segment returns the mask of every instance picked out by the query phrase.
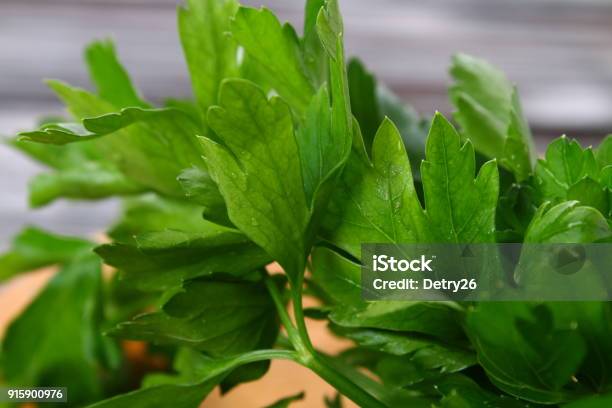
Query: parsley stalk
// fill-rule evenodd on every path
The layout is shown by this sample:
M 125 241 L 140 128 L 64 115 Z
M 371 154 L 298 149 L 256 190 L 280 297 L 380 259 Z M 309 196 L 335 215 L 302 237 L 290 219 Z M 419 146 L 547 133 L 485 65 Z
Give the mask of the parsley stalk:
M 383 404 L 344 375 L 326 362 L 312 344 L 306 327 L 302 302 L 302 289 L 303 276 L 301 276 L 296 285 L 291 287 L 294 313 L 296 325 L 294 325 L 287 311 L 278 288 L 270 276 L 264 278 L 266 287 L 273 300 L 282 324 L 287 332 L 290 342 L 297 353 L 292 360 L 298 363 L 314 372 L 348 398 L 362 407 L 385 408 Z

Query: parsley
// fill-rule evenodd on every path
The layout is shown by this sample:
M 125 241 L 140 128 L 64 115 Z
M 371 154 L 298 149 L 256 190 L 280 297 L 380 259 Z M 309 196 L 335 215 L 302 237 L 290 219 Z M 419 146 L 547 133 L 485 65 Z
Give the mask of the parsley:
M 534 407 L 540 404 L 579 407 L 608 407 L 612 388 L 611 303 L 547 303 L 363 302 L 360 291 L 361 244 L 365 242 L 396 243 L 483 243 L 487 242 L 582 243 L 610 241 L 612 234 L 612 136 L 593 150 L 563 136 L 550 144 L 544 157 L 537 161 L 529 126 L 523 116 L 517 90 L 499 70 L 480 59 L 460 54 L 452 60 L 450 98 L 455 108 L 456 126 L 438 112 L 430 119 L 418 115 L 379 83 L 358 59 L 344 60 L 343 25 L 337 0 L 307 0 L 303 35 L 268 10 L 243 7 L 233 0 L 188 0 L 178 11 L 178 28 L 195 96 L 194 100 L 174 100 L 155 108 L 133 86 L 110 40 L 91 43 L 85 54 L 95 93 L 54 80 L 47 83 L 66 106 L 71 118 L 47 122 L 11 141 L 12 145 L 50 168 L 30 183 L 30 202 L 37 208 L 58 199 L 101 199 L 119 195 L 125 204 L 120 219 L 107 231 L 112 242 L 102 245 L 28 228 L 16 238 L 11 249 L 0 259 L 0 280 L 46 265 L 61 265 L 60 272 L 9 327 L 2 342 L 1 377 L 14 386 L 68 386 L 70 404 L 98 407 L 196 407 L 217 385 L 223 391 L 265 375 L 272 359 L 286 359 L 307 367 L 361 407 Z M 173 361 L 172 369 L 147 374 L 141 388 L 125 393 L 125 364 L 118 339 L 144 339 Z M 337 356 L 323 355 L 309 336 L 305 316 L 326 320 L 332 333 L 352 341 L 355 345 Z M 302 295 L 317 297 L 322 306 L 303 310 Z M 112 280 L 101 279 L 102 262 L 118 269 Z M 300 393 L 280 400 L 269 407 L 285 407 L 304 396 Z M 270 275 L 264 267 L 278 261 L 286 274 Z M 339 397 L 320 401 L 328 406 L 342 406 Z

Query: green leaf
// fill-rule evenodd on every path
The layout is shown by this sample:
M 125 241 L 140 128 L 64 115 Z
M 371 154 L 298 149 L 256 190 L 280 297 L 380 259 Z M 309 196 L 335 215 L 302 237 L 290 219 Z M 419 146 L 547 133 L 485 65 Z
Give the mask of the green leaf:
M 183 170 L 178 177 L 178 180 L 181 185 L 188 200 L 192 201 L 202 206 L 203 216 L 207 219 L 218 224 L 230 226 L 232 225 L 227 213 L 227 208 L 216 184 L 208 172 L 196 167 L 192 167 Z
M 165 198 L 150 194 L 124 199 L 121 218 L 114 224 L 108 233 L 111 238 L 122 243 L 134 243 L 134 236 L 146 233 L 168 230 L 176 230 L 188 233 L 205 231 L 210 228 L 210 224 L 203 219 L 201 207 L 188 202 Z
M 58 145 L 54 145 L 46 143 L 31 143 L 23 140 L 23 137 L 17 137 L 9 141 L 12 147 L 18 149 L 35 160 L 53 169 L 67 169 L 80 166 L 85 162 L 96 161 L 100 161 L 105 158 L 96 148 L 94 143 L 73 143 Z M 44 120 L 40 122 L 41 129 L 45 129 L 54 124 L 59 125 L 58 130 L 63 126 L 64 132 L 68 137 L 73 138 L 73 132 L 90 133 L 80 124 L 69 123 L 66 128 L 65 118 L 57 120 Z M 37 132 L 38 135 L 42 136 L 42 132 Z
M 188 116 L 189 116 L 194 123 L 198 123 L 203 129 L 202 122 L 202 113 L 199 107 L 196 102 L 191 99 L 185 99 L 169 98 L 164 100 L 163 107 L 176 109 L 181 111 Z
M 329 81 L 331 93 L 332 107 L 332 131 L 334 135 L 334 141 L 342 146 L 349 147 L 348 139 L 353 138 L 353 117 L 351 111 L 347 70 L 344 61 L 343 24 L 337 0 L 328 0 L 318 14 L 316 25 L 320 40 L 328 56 L 329 74 Z M 348 155 L 348 149 L 343 151 Z M 329 46 L 333 43 L 333 47 Z
M 460 371 L 477 363 L 473 352 L 454 346 L 446 345 L 430 338 L 383 330 L 360 328 L 355 329 L 332 326 L 332 331 L 336 334 L 346 337 L 356 342 L 359 347 L 379 352 L 375 360 L 373 369 L 386 383 L 397 386 L 405 386 L 412 385 L 425 380 L 437 378 L 452 372 Z
M 74 142 L 83 141 L 100 137 L 103 134 L 98 134 L 88 131 L 83 125 L 75 123 L 54 123 L 52 124 L 45 125 L 40 129 L 35 131 L 23 132 L 19 134 L 19 141 L 28 141 L 40 143 L 59 145 L 63 145 Z
M 571 186 L 567 192 L 567 199 L 577 201 L 586 206 L 592 207 L 598 210 L 603 214 L 608 214 L 609 210 L 609 198 L 608 189 L 604 187 L 598 182 L 589 177 L 585 177 Z
M 67 168 L 75 164 L 80 164 L 83 160 L 87 160 L 87 156 L 90 152 L 86 149 L 82 149 L 88 144 L 78 143 L 58 146 L 54 145 L 24 142 L 19 136 L 8 141 L 10 146 L 18 150 L 32 159 L 46 166 L 54 169 Z
M 525 243 L 587 243 L 609 238 L 611 234 L 610 228 L 606 220 L 599 211 L 591 207 L 579 206 L 578 201 L 569 201 L 553 206 L 549 203 L 542 204 L 534 216 L 527 230 L 525 237 Z
M 403 103 L 400 99 L 384 86 L 379 84 L 377 91 L 377 98 L 380 111 L 382 115 L 387 117 L 393 121 L 399 130 L 410 159 L 413 173 L 415 180 L 420 180 L 420 164 L 425 158 L 425 142 L 428 135 L 431 120 L 419 117 L 416 111 Z
M 316 26 L 319 37 L 324 49 L 331 58 L 334 59 L 342 53 L 342 38 L 344 30 L 342 18 L 337 0 L 327 0 L 324 7 L 319 12 L 317 18 Z
M 600 182 L 603 186 L 609 190 L 612 190 L 612 165 L 609 165 L 601 169 L 600 176 Z
M 231 24 L 231 31 L 233 36 L 249 56 L 258 63 L 258 70 L 268 84 L 299 114 L 304 112 L 314 92 L 313 88 L 304 70 L 304 62 L 302 58 L 299 41 L 295 32 L 289 24 L 281 25 L 276 16 L 269 10 L 264 8 L 256 9 L 241 6 Z
M 299 150 L 302 175 L 304 180 L 304 189 L 308 203 L 312 203 L 315 196 L 316 191 L 338 164 L 345 159 L 346 154 L 350 149 L 351 138 L 345 138 L 349 143 L 337 144 L 332 133 L 331 111 L 328 90 L 323 86 L 313 98 L 305 113 L 304 125 L 298 129 L 296 137 Z
M 470 354 L 465 350 L 460 349 L 456 346 L 447 345 L 428 337 L 406 333 L 375 329 L 363 328 L 350 328 L 333 325 L 330 327 L 335 334 L 351 339 L 360 347 L 396 356 L 402 356 L 411 355 L 419 350 L 430 349 L 435 352 L 442 348 L 458 351 L 465 355 Z
M 433 120 L 427 143 L 427 161 L 422 163 L 421 168 L 425 196 L 426 212 L 421 209 L 413 182 L 409 162 L 397 130 L 388 119 L 383 122 L 374 141 L 372 163 L 368 159 L 359 143 L 354 144 L 353 153 L 344 172 L 339 190 L 330 206 L 324 237 L 356 258 L 360 258 L 360 247 L 363 242 L 398 243 L 421 242 L 490 242 L 494 239 L 496 205 L 498 192 L 498 174 L 495 162 L 489 162 L 482 166 L 474 181 L 475 164 L 474 153 L 469 142 L 461 146 L 459 136 L 452 126 L 438 113 Z
M 448 341 L 462 338 L 462 331 L 459 325 L 461 314 L 453 304 L 441 302 L 386 301 L 366 303 L 358 307 L 353 307 L 346 305 L 340 305 L 333 309 L 329 320 L 343 327 L 355 328 L 359 327 L 426 334 Z
M 422 242 L 450 242 L 457 243 L 490 242 L 494 241 L 495 221 L 495 211 L 498 197 L 499 177 L 495 161 L 489 161 L 481 167 L 474 180 L 475 160 L 473 148 L 469 141 L 461 146 L 459 136 L 453 127 L 441 114 L 437 113 L 432 123 L 426 146 L 426 159 L 421 166 L 427 221 L 427 236 L 418 240 Z
M 586 354 L 586 344 L 575 327 L 558 327 L 551 312 L 545 305 L 533 306 L 522 303 L 481 303 L 468 314 L 467 323 L 468 333 L 476 349 L 479 361 L 495 385 L 512 395 L 534 402 L 550 404 L 564 402 L 571 398 L 571 391 L 562 387 L 571 382 L 571 377 L 577 372 Z
M 298 130 L 296 136 L 300 156 L 300 160 L 305 193 L 307 202 L 313 215 L 313 221 L 309 227 L 311 231 L 316 230 L 333 192 L 339 174 L 348 158 L 350 153 L 352 140 L 348 128 L 334 120 L 336 114 L 345 115 L 349 113 L 342 108 L 338 108 L 338 104 L 343 105 L 348 95 L 341 91 L 333 92 L 336 99 L 331 108 L 327 90 L 324 85 L 313 98 L 306 112 L 304 123 Z
M 241 366 L 235 369 L 230 373 L 221 381 L 220 386 L 221 393 L 224 394 L 230 391 L 235 387 L 243 383 L 254 381 L 258 380 L 266 374 L 270 366 L 270 361 L 260 361 Z
M 603 215 L 606 215 L 608 219 L 612 217 L 612 165 L 609 165 L 601 169 L 600 176 L 600 180 L 599 178 L 600 183 L 604 188 L 604 192 L 608 193 L 607 194 L 608 208 L 608 213 Z
M 221 82 L 225 78 L 237 76 L 238 72 L 237 46 L 227 34 L 230 28 L 230 20 L 235 14 L 238 8 L 237 2 L 233 0 L 188 0 L 184 6 L 178 8 L 178 25 L 181 42 L 189 70 L 194 91 L 203 119 L 205 119 L 208 108 L 216 103 Z
M 210 366 L 214 367 L 214 360 L 190 348 L 184 347 L 179 349 L 174 359 L 173 367 L 177 374 L 156 373 L 148 374 L 143 381 L 142 387 L 147 388 L 169 383 L 175 384 L 184 383 L 197 383 L 201 375 L 206 374 Z M 225 393 L 235 386 L 245 382 L 256 380 L 266 373 L 270 365 L 270 360 L 261 360 L 234 367 L 217 380 L 220 387 L 221 393 Z
M 188 346 L 215 356 L 228 356 L 271 345 L 275 341 L 278 325 L 275 307 L 264 285 L 259 283 L 213 280 L 186 281 L 182 291 L 171 297 L 162 307 L 162 311 L 140 315 L 130 321 L 122 323 L 109 333 L 113 336 L 132 339 L 145 340 L 160 344 L 171 344 Z
M 111 398 L 93 405 L 88 408 L 148 408 L 154 406 L 170 406 L 178 408 L 192 408 L 199 405 L 202 401 L 223 378 L 234 369 L 245 364 L 268 360 L 275 358 L 294 359 L 292 352 L 275 350 L 259 350 L 221 359 L 213 359 L 197 353 L 190 353 L 186 356 L 190 359 L 190 373 L 183 372 L 176 376 L 159 376 L 147 387 Z
M 361 273 L 359 265 L 326 248 L 316 248 L 313 254 L 313 279 L 337 304 L 331 309 L 330 320 L 345 328 L 373 328 L 396 331 L 405 331 L 433 335 L 448 341 L 461 338 L 461 330 L 458 325 L 459 312 L 451 303 L 403 302 L 363 302 L 361 296 Z
M 327 0 L 307 0 L 305 5 L 304 22 L 304 35 L 301 44 L 305 69 L 311 83 L 316 87 L 320 87 L 328 78 L 328 61 L 318 35 L 316 28 L 316 22 L 319 11 L 324 5 Z
M 433 403 L 432 399 L 418 395 L 404 389 L 387 385 L 379 382 L 338 358 L 332 358 L 323 356 L 325 362 L 352 381 L 352 382 L 388 407 L 431 408 Z M 331 401 L 326 402 L 329 405 Z
M 267 406 L 266 408 L 288 408 L 291 404 L 291 403 L 302 400 L 304 397 L 304 392 L 303 392 L 287 397 L 286 397 L 272 404 Z
M 312 217 L 307 239 L 311 240 L 322 222 L 324 214 L 340 174 L 350 154 L 353 135 L 353 119 L 351 111 L 347 74 L 344 58 L 342 31 L 335 32 L 337 49 L 335 54 L 325 53 L 329 70 L 329 81 L 330 95 L 325 95 L 326 91 L 324 85 L 311 101 L 305 119 L 305 125 L 298 130 L 298 142 L 306 196 L 311 205 Z M 338 13 L 337 4 L 332 4 L 333 0 L 326 3 L 317 16 L 316 27 L 323 20 L 331 18 L 341 22 L 341 17 Z M 331 111 L 328 109 L 331 98 Z
M 105 327 L 111 327 L 123 321 L 130 319 L 144 310 L 148 310 L 151 306 L 159 303 L 159 292 L 153 292 L 146 293 L 138 289 L 125 284 L 121 279 L 121 273 L 113 273 L 105 282 Z
M 378 130 L 372 146 L 372 162 L 367 158 L 362 144 L 354 144 L 353 151 L 344 171 L 337 191 L 330 205 L 323 236 L 355 257 L 360 258 L 361 244 L 365 242 L 393 243 L 400 242 L 414 242 L 422 225 L 422 213 L 413 183 L 410 165 L 398 131 L 390 120 L 386 119 Z
M 97 162 L 86 162 L 82 165 L 49 173 L 41 173 L 29 181 L 29 202 L 32 207 L 41 207 L 50 203 L 59 198 L 78 199 L 99 199 L 114 196 L 120 196 L 137 194 L 145 191 L 144 187 L 128 179 L 113 166 L 106 166 Z
M 462 128 L 465 137 L 472 141 L 478 151 L 489 157 L 498 159 L 501 165 L 512 172 L 519 181 L 524 180 L 532 171 L 532 167 L 535 160 L 535 149 L 529 128 L 523 116 L 515 87 L 507 80 L 503 73 L 484 61 L 464 54 L 454 55 L 450 72 L 455 81 L 454 85 L 450 88 L 450 97 L 457 110 L 454 116 Z
M 348 65 L 348 83 L 350 90 L 351 109 L 361 128 L 363 134 L 365 149 L 370 155 L 374 137 L 381 122 L 387 117 L 397 126 L 407 151 L 411 158 L 412 170 L 415 180 L 420 180 L 420 172 L 419 165 L 425 157 L 425 143 L 430 121 L 421 119 L 415 111 L 404 103 L 388 89 L 383 85 L 377 84 L 373 74 L 367 71 L 362 62 L 353 57 Z
M 541 180 L 542 188 L 547 195 L 555 196 L 559 197 L 563 191 L 578 181 L 587 176 L 595 178 L 598 173 L 598 168 L 592 148 L 583 149 L 576 140 L 569 140 L 566 136 L 561 136 L 550 144 L 546 150 L 546 155 L 544 160 L 539 160 L 536 173 Z
M 48 80 L 46 83 L 56 95 L 65 105 L 69 113 L 77 120 L 87 117 L 94 117 L 114 112 L 119 109 L 109 102 L 101 98 L 93 93 L 77 87 L 72 87 L 64 82 L 56 80 Z
M 455 374 L 444 377 L 436 381 L 436 390 L 444 396 L 441 401 L 441 408 L 486 408 L 490 407 L 503 408 L 528 408 L 532 406 L 524 401 L 513 398 L 506 395 L 499 395 L 481 388 L 478 384 L 467 376 Z
M 208 120 L 223 145 L 206 138 L 202 139 L 206 157 L 212 174 L 226 202 L 230 219 L 237 227 L 281 264 L 292 280 L 303 272 L 307 246 L 305 234 L 310 220 L 310 214 L 304 191 L 299 160 L 295 160 L 298 155 L 298 146 L 295 138 L 290 110 L 283 101 L 275 97 L 269 100 L 261 90 L 251 83 L 243 80 L 225 81 L 221 89 L 220 106 L 209 110 Z
M 17 319 L 12 322 L 8 328 L 2 345 L 3 353 L 2 367 L 7 382 L 14 386 L 56 386 L 60 385 L 70 388 L 70 402 L 77 405 L 100 398 L 102 393 L 99 374 L 104 364 L 101 358 L 104 341 L 100 334 L 100 304 L 101 274 L 99 261 L 93 254 L 82 252 L 78 255 L 72 254 L 71 260 L 52 279 L 43 290 Z
M 611 393 L 606 395 L 596 395 L 588 397 L 563 405 L 563 408 L 604 408 L 608 407 L 612 405 L 612 397 Z
M 136 245 L 116 243 L 108 244 L 97 247 L 96 251 L 106 263 L 120 270 L 123 283 L 145 290 L 162 290 L 179 286 L 185 280 L 220 273 L 242 276 L 264 266 L 271 261 L 268 255 L 239 232 L 210 224 L 201 232 L 186 232 L 171 230 L 152 232 L 135 236 Z
M 313 280 L 325 291 L 327 295 L 337 303 L 353 305 L 360 304 L 362 301 L 361 290 L 361 272 L 360 265 L 325 247 L 316 247 L 312 253 L 312 262 L 313 266 L 312 275 Z
M 170 384 L 166 384 L 148 388 L 141 389 L 107 399 L 89 406 L 88 408 L 146 408 L 154 406 L 171 406 L 177 408 L 190 408 L 197 407 L 221 380 L 221 376 L 208 379 L 196 385 Z
M 612 345 L 609 340 L 612 335 L 612 327 L 609 323 L 612 316 L 612 305 L 608 302 L 558 302 L 547 305 L 553 312 L 556 320 L 566 327 L 576 328 L 588 345 L 587 354 L 576 376 L 578 382 L 586 386 L 591 392 L 602 393 L 608 392 L 612 383 Z
M 603 140 L 595 151 L 596 158 L 599 165 L 602 169 L 607 166 L 612 165 L 612 135 L 607 135 L 605 139 Z
M 89 131 L 108 135 L 105 140 L 100 138 L 99 143 L 104 143 L 103 148 L 113 157 L 112 149 L 123 149 L 114 158 L 120 168 L 128 177 L 163 193 L 183 197 L 183 191 L 176 179 L 183 169 L 195 166 L 206 170 L 202 157 L 202 150 L 196 136 L 199 132 L 199 126 L 184 112 L 171 108 L 145 110 L 138 108 L 126 108 L 117 113 L 111 113 L 97 117 L 85 118 L 82 123 Z M 119 139 L 121 137 L 129 139 Z
M 188 347 L 179 347 L 174 356 L 171 372 L 156 372 L 148 373 L 142 380 L 141 388 L 152 388 L 160 385 L 169 384 L 197 384 L 201 379 L 202 375 L 206 375 L 210 370 L 214 371 L 215 367 L 219 362 L 223 367 L 222 359 L 213 359 L 200 352 Z
M 193 121 L 191 116 L 175 108 L 147 109 L 129 107 L 116 112 L 114 106 L 87 91 L 71 87 L 59 82 L 50 82 L 50 85 L 77 119 L 83 121 L 83 127 L 96 136 L 81 143 L 88 143 L 87 147 L 95 156 L 95 160 L 113 163 L 131 180 L 168 195 L 183 196 L 182 190 L 176 179 L 182 169 L 194 166 L 205 167 L 201 155 L 202 151 L 196 137 L 200 131 L 199 124 Z M 44 127 L 40 131 L 24 134 L 32 140 L 63 143 L 66 139 L 65 135 L 58 140 L 53 139 L 54 134 Z M 79 134 L 74 133 L 73 139 L 81 140 Z M 64 127 L 64 134 L 68 130 Z
M 137 91 L 133 86 L 128 74 L 118 60 L 113 42 L 109 40 L 96 41 L 88 45 L 85 51 L 85 56 L 92 79 L 96 85 L 99 96 L 117 107 L 139 106 L 145 108 L 150 106 L 140 98 Z
M 577 141 L 573 140 L 568 140 L 564 135 L 554 141 L 548 146 L 544 160 L 540 159 L 537 164 L 535 172 L 537 185 L 544 200 L 548 200 L 556 198 L 565 199 L 570 188 L 575 184 L 586 177 L 598 180 L 599 170 L 593 151 L 589 148 L 583 150 Z
M 376 132 L 383 119 L 387 116 L 397 126 L 407 151 L 411 159 L 413 174 L 416 180 L 420 180 L 420 163 L 425 157 L 425 142 L 428 132 L 430 121 L 421 119 L 415 111 L 404 103 L 384 85 L 377 83 L 372 73 L 368 72 L 362 62 L 353 57 L 348 66 L 348 77 L 351 99 L 351 107 L 363 133 L 366 150 L 370 153 L 373 140 Z
M 513 183 L 499 198 L 496 217 L 497 221 L 497 242 L 522 242 L 526 231 L 537 210 L 537 195 L 536 190 L 529 181 L 524 183 Z
M 8 251 L 0 256 L 0 281 L 5 280 L 19 273 L 33 270 L 41 267 L 68 262 L 77 254 L 92 248 L 93 244 L 87 241 L 81 239 L 61 236 L 49 233 L 40 229 L 32 227 L 27 227 L 14 237 L 11 247 Z
M 399 356 L 393 355 L 386 355 L 379 360 L 376 366 L 375 371 L 385 383 L 395 386 L 402 387 L 412 386 L 426 380 L 437 379 L 450 373 L 456 373 L 469 367 L 475 365 L 476 361 L 474 354 L 468 351 L 437 346 L 432 346 L 419 349 L 410 355 Z
M 350 59 L 348 66 L 348 79 L 350 92 L 351 108 L 353 113 L 360 125 L 366 148 L 369 150 L 372 145 L 375 135 L 382 119 L 378 104 L 377 95 L 377 85 L 374 76 L 368 72 L 358 59 Z

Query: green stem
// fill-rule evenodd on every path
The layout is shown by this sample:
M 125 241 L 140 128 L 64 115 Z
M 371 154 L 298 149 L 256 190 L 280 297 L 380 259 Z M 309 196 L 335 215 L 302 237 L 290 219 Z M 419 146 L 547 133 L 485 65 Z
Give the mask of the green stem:
M 293 361 L 299 363 L 299 357 L 295 351 L 288 350 L 266 349 L 262 349 L 243 354 L 236 359 L 237 365 L 242 365 L 246 364 L 260 361 L 276 359 L 280 359 Z
M 313 346 L 308 333 L 303 310 L 302 297 L 302 289 L 304 277 L 301 275 L 292 290 L 292 297 L 295 319 L 301 340 L 306 348 L 305 352 L 298 351 L 302 364 L 314 372 L 344 395 L 361 407 L 374 408 L 387 408 L 382 403 L 365 391 L 351 380 L 324 361 L 320 356 Z
M 302 301 L 302 290 L 303 276 L 299 278 L 297 283 L 291 289 L 293 306 L 297 329 L 288 314 L 280 292 L 274 281 L 267 274 L 264 278 L 266 287 L 272 298 L 280 317 L 281 321 L 287 332 L 289 339 L 296 351 L 278 350 L 284 352 L 278 357 L 291 359 L 310 369 L 348 398 L 360 406 L 368 408 L 388 408 L 340 372 L 328 364 L 316 351 L 311 342 L 305 322 Z
M 340 372 L 333 368 L 317 355 L 314 355 L 312 359 L 305 365 L 328 383 L 338 390 L 341 394 L 345 396 L 361 407 L 372 408 L 389 408 L 360 387 Z
M 302 298 L 303 275 L 301 275 L 296 284 L 292 289 L 292 296 L 293 308 L 298 331 L 303 342 L 306 347 L 310 353 L 314 353 L 315 350 L 311 342 L 306 325 L 305 320 L 303 309 Z
M 280 318 L 282 324 L 287 332 L 290 342 L 295 346 L 296 342 L 300 340 L 300 335 L 290 318 L 287 312 L 286 307 L 278 288 L 275 283 L 271 277 L 266 275 L 264 278 L 265 285 L 272 298 Z

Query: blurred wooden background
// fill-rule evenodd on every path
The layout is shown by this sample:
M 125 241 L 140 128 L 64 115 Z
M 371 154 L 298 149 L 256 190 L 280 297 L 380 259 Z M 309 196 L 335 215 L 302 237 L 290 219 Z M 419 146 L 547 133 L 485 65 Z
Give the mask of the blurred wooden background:
M 379 77 L 422 113 L 430 114 L 436 109 L 446 113 L 450 111 L 446 94 L 448 61 L 452 53 L 462 51 L 484 57 L 503 68 L 519 87 L 527 115 L 538 137 L 538 145 L 563 132 L 591 144 L 612 129 L 612 2 L 605 0 L 396 0 L 345 0 L 340 2 L 346 17 L 348 54 L 360 56 Z M 11 135 L 17 130 L 31 128 L 37 116 L 62 112 L 61 107 L 41 82 L 41 78 L 58 78 L 76 85 L 89 86 L 81 58 L 83 45 L 94 38 L 112 37 L 116 40 L 121 57 L 146 97 L 156 102 L 167 96 L 185 96 L 189 94 L 189 83 L 175 29 L 175 10 L 178 0 L 0 0 L 0 134 Z M 35 223 L 59 232 L 89 234 L 104 228 L 117 210 L 114 201 L 93 204 L 59 203 L 33 213 L 26 210 L 26 181 L 40 168 L 1 145 L 0 150 L 0 249 L 5 247 L 8 240 L 24 223 Z M 281 18 L 301 26 L 303 0 L 247 0 L 252 5 L 265 5 L 277 11 Z

